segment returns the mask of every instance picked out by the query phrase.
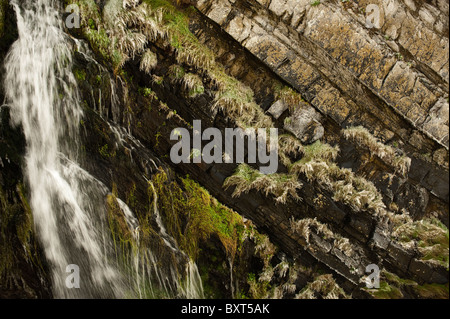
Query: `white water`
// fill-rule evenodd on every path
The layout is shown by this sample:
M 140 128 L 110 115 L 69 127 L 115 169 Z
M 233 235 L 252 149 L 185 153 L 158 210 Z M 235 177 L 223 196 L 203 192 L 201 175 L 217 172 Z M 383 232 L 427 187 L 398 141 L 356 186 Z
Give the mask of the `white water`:
M 93 217 L 96 208 L 92 200 L 87 200 L 88 192 L 101 193 L 92 186 L 85 185 L 83 176 L 67 162 L 76 162 L 78 146 L 78 127 L 82 114 L 78 101 L 76 82 L 72 73 L 71 49 L 61 27 L 61 17 L 51 0 L 29 0 L 21 3 L 17 0 L 10 1 L 16 12 L 19 37 L 12 47 L 5 61 L 6 74 L 5 81 L 6 100 L 11 107 L 12 119 L 14 123 L 21 124 L 27 141 L 26 174 L 30 188 L 31 198 L 30 202 L 36 227 L 46 255 L 52 266 L 52 278 L 55 297 L 92 297 L 102 290 L 101 296 L 119 296 L 119 287 L 120 277 L 116 270 L 108 263 L 105 248 L 102 244 L 102 221 Z M 66 268 L 68 264 L 77 264 L 80 268 L 80 274 L 90 274 L 81 278 L 81 283 L 86 289 L 69 289 L 65 288 Z
M 27 147 L 24 169 L 30 191 L 30 201 L 36 230 L 51 268 L 53 294 L 57 298 L 143 297 L 149 294 L 142 292 L 143 287 L 153 287 L 154 283 L 163 288 L 165 297 L 170 296 L 179 279 L 173 269 L 166 270 L 158 269 L 160 263 L 150 251 L 134 254 L 135 276 L 131 279 L 124 273 L 116 259 L 115 249 L 107 226 L 105 200 L 109 189 L 78 165 L 79 136 L 78 129 L 82 114 L 76 82 L 72 72 L 72 47 L 62 27 L 63 19 L 56 6 L 56 2 L 51 0 L 9 0 L 16 12 L 19 37 L 13 45 L 5 60 L 5 84 L 6 102 L 10 107 L 13 124 L 21 125 L 26 139 Z M 202 291 L 195 265 L 187 264 L 187 283 L 185 288 L 175 287 L 184 291 L 183 296 L 202 297 Z M 80 270 L 80 288 L 68 288 L 65 281 L 68 275 L 65 268 L 70 264 L 77 264 Z M 118 201 L 132 232 L 138 237 L 138 222 L 124 202 Z M 165 242 L 168 236 L 162 224 L 160 228 Z M 171 243 L 169 249 L 176 249 Z M 117 96 L 112 91 L 112 99 Z
M 151 182 L 148 183 L 152 188 L 153 192 L 154 214 L 158 214 L 155 219 L 160 229 L 160 235 L 166 247 L 178 254 L 187 261 L 185 269 L 185 276 L 184 283 L 180 283 L 178 272 L 175 265 L 170 263 L 166 264 L 163 272 L 158 264 L 159 262 L 150 249 L 141 247 L 140 244 L 140 232 L 138 220 L 134 216 L 130 209 L 122 200 L 118 199 L 117 200 L 126 220 L 128 226 L 132 233 L 137 246 L 130 258 L 130 262 L 133 266 L 133 272 L 135 285 L 135 289 L 138 293 L 140 298 L 145 296 L 153 298 L 158 297 L 158 293 L 154 291 L 152 286 L 147 287 L 146 282 L 151 282 L 156 280 L 164 295 L 169 296 L 175 293 L 184 297 L 191 299 L 204 298 L 202 281 L 196 265 L 187 255 L 175 247 L 176 241 L 166 231 L 159 214 L 157 202 L 156 192 Z M 161 291 L 157 292 L 161 295 Z

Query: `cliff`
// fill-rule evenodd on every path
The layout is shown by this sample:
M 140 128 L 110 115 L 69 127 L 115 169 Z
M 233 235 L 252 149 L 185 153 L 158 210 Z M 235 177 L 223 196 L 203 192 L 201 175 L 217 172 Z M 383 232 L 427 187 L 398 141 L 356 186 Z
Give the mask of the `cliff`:
M 151 207 L 157 203 L 168 232 L 182 250 L 197 263 L 207 297 L 304 298 L 448 298 L 448 213 L 449 195 L 448 150 L 449 144 L 448 1 L 361 0 L 357 1 L 264 0 L 132 1 L 61 0 L 61 8 L 74 3 L 80 8 L 81 27 L 64 30 L 73 38 L 74 70 L 84 114 L 80 126 L 82 167 L 111 190 L 108 212 L 119 225 L 110 231 L 124 243 L 130 235 L 120 227 L 122 214 L 111 198 L 123 198 L 141 222 L 146 220 L 149 246 L 160 252 L 163 238 Z M 48 266 L 35 232 L 23 216 L 31 217 L 23 172 L 26 143 L 19 129 L 9 124 L 9 106 L 2 106 L 0 181 L 2 236 L 2 266 L 0 290 L 0 296 L 45 297 L 52 293 Z M 176 141 L 169 139 L 174 128 L 192 129 L 193 120 L 201 120 L 203 128 L 216 127 L 224 134 L 226 128 L 279 128 L 279 168 L 277 174 L 261 175 L 257 165 L 225 163 L 172 163 L 169 154 Z M 3 0 L 0 6 L 0 30 L 2 59 L 17 36 L 13 9 Z M 365 288 L 366 267 L 373 263 L 381 269 L 381 289 Z M 367 13 L 370 4 L 378 9 Z M 161 253 L 163 260 L 174 258 Z

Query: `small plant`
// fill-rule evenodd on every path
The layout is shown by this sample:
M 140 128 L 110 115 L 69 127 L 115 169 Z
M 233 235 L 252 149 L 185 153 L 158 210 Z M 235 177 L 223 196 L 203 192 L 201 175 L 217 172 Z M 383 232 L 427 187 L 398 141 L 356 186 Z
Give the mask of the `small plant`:
M 421 255 L 421 259 L 426 262 L 436 263 L 442 265 L 448 269 L 449 265 L 449 232 L 447 227 L 435 218 L 427 218 L 427 219 L 416 221 L 410 220 L 397 226 L 392 233 L 393 238 L 397 240 L 406 247 L 415 246 L 417 242 L 418 249 Z
M 162 76 L 158 76 L 154 74 L 152 76 L 152 82 L 158 85 L 162 85 L 163 81 L 164 81 L 164 77 Z
M 185 88 L 187 89 L 189 93 L 189 97 L 191 97 L 192 98 L 204 93 L 205 89 L 203 85 L 203 83 L 201 79 L 198 75 L 191 73 L 186 73 L 183 78 L 182 80 Z
M 311 6 L 316 6 L 320 5 L 321 1 L 320 3 L 320 0 L 315 0 L 311 2 Z
M 334 145 L 334 147 L 320 141 L 316 141 L 316 142 L 310 145 L 303 147 L 303 156 L 299 163 L 300 164 L 305 164 L 312 161 L 329 163 L 333 161 L 337 158 L 339 151 L 339 147 Z
M 278 143 L 279 147 L 279 154 L 280 158 L 285 166 L 289 167 L 292 164 L 290 159 L 289 156 L 296 157 L 303 153 L 304 148 L 300 141 L 298 139 L 291 135 L 287 134 L 281 134 L 283 135 L 279 135 L 279 139 Z
M 373 184 L 361 177 L 356 176 L 351 170 L 339 167 L 332 161 L 337 155 L 338 149 L 325 144 L 312 145 L 304 147 L 304 156 L 301 160 L 296 162 L 289 166 L 289 172 L 295 175 L 304 174 L 308 181 L 313 181 L 334 193 L 333 200 L 339 201 L 348 205 L 357 211 L 366 210 L 372 210 L 379 212 L 385 208 L 381 195 Z
M 75 78 L 79 81 L 85 81 L 86 79 L 86 71 L 81 69 L 75 68 L 73 71 Z
M 139 88 L 139 92 L 145 97 L 148 97 L 152 99 L 158 99 L 158 98 L 155 92 L 150 88 L 144 87 L 146 88 Z
M 316 218 L 312 219 L 310 218 L 306 218 L 296 221 L 291 217 L 290 222 L 291 230 L 295 233 L 299 233 L 305 240 L 308 245 L 310 242 L 310 234 L 313 229 L 314 233 L 323 235 L 326 238 L 333 238 L 334 234 L 325 224 L 318 222 Z
M 109 148 L 108 144 L 106 144 L 99 148 L 99 152 L 101 155 L 102 156 L 106 158 L 113 157 L 116 155 L 116 151 L 114 150 L 110 152 L 108 148 Z
M 227 111 L 227 113 L 235 115 L 236 117 L 240 116 L 245 112 L 249 112 L 253 101 L 253 91 L 247 86 L 235 79 L 229 76 L 222 70 L 210 71 L 210 78 L 218 84 L 219 88 L 216 94 L 214 106 Z
M 168 70 L 168 74 L 171 80 L 173 81 L 177 81 L 182 80 L 185 74 L 185 71 L 183 67 L 179 65 L 173 64 L 175 65 L 171 65 Z
M 310 235 L 312 231 L 326 240 L 331 240 L 334 248 L 342 252 L 347 256 L 351 256 L 354 254 L 354 250 L 348 238 L 344 238 L 338 234 L 333 233 L 328 227 L 327 225 L 320 222 L 316 219 L 306 218 L 296 221 L 291 217 L 290 222 L 291 230 L 295 233 L 299 233 L 305 240 L 308 245 L 310 244 Z
M 398 52 L 394 54 L 396 55 L 394 56 L 398 57 L 396 58 L 401 61 L 405 59 L 404 58 L 402 54 Z
M 147 74 L 151 74 L 151 70 L 155 68 L 158 62 L 156 54 L 151 51 L 152 50 L 147 49 L 142 56 L 140 64 L 140 70 L 146 72 Z

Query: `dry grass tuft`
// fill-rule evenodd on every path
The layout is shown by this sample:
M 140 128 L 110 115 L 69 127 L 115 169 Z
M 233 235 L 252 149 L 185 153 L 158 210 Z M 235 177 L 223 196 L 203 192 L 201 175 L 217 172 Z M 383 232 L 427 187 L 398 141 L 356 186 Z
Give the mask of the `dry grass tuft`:
M 322 237 L 326 240 L 331 240 L 334 248 L 342 252 L 347 256 L 351 256 L 354 254 L 354 250 L 348 238 L 344 238 L 338 234 L 333 233 L 328 227 L 327 225 L 320 222 L 315 218 L 306 218 L 298 220 L 291 218 L 290 221 L 290 226 L 292 231 L 299 234 L 303 237 L 308 245 L 310 244 L 310 236 L 311 232 L 312 232 Z
M 310 242 L 310 234 L 312 229 L 316 234 L 320 234 L 328 238 L 333 238 L 334 234 L 325 224 L 321 223 L 315 218 L 314 219 L 310 218 L 306 218 L 296 221 L 291 217 L 290 224 L 291 230 L 295 233 L 299 233 L 305 240 L 308 245 Z
M 449 232 L 447 227 L 435 218 L 429 218 L 417 221 L 410 220 L 395 227 L 392 233 L 392 237 L 406 247 L 417 247 L 417 249 L 421 255 L 421 260 L 431 263 L 442 265 L 448 269 L 449 265 Z
M 296 177 L 284 174 L 271 174 L 265 175 L 245 164 L 240 164 L 234 174 L 226 179 L 223 186 L 227 189 L 232 186 L 236 186 L 232 196 L 237 197 L 248 192 L 253 189 L 262 192 L 267 196 L 270 194 L 274 196 L 277 203 L 286 203 L 289 195 L 296 200 L 301 200 L 297 193 L 297 189 L 301 188 L 302 184 L 298 181 Z
M 283 134 L 279 135 L 279 139 L 278 143 L 279 153 L 280 158 L 283 164 L 288 167 L 292 164 L 290 157 L 291 156 L 295 158 L 296 157 L 303 153 L 304 149 L 303 145 L 301 143 L 298 139 L 293 136 L 289 134 Z
M 317 298 L 326 299 L 347 299 L 349 298 L 345 293 L 341 287 L 337 284 L 331 274 L 324 274 L 326 275 L 321 275 L 315 278 L 315 280 L 307 285 L 300 293 L 296 295 L 296 299 L 319 299 Z
M 182 66 L 175 64 L 173 65 L 171 65 L 168 70 L 168 74 L 172 82 L 177 82 L 182 80 L 185 75 L 186 74 L 184 69 Z
M 197 75 L 192 73 L 186 73 L 182 79 L 184 86 L 189 93 L 189 97 L 191 97 L 192 98 L 204 93 L 205 89 L 203 85 L 202 79 Z
M 360 147 L 364 147 L 368 149 L 373 157 L 373 155 L 378 157 L 394 168 L 396 172 L 404 176 L 406 176 L 409 170 L 411 163 L 411 159 L 404 155 L 397 155 L 395 149 L 378 141 L 378 139 L 371 134 L 367 129 L 361 126 L 351 127 L 343 130 L 343 134 L 346 139 L 350 139 L 356 142 Z
M 150 51 L 152 50 L 147 49 L 142 56 L 140 64 L 140 70 L 145 72 L 150 75 L 153 68 L 154 69 L 158 63 L 157 56 L 154 52 Z

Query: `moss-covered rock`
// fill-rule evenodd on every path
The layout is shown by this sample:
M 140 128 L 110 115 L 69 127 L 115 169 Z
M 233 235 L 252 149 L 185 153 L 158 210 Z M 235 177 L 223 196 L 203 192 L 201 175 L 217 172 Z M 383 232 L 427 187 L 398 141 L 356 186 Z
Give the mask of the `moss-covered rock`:
M 196 261 L 200 252 L 200 243 L 209 239 L 212 234 L 215 234 L 219 239 L 228 258 L 233 259 L 237 251 L 244 226 L 241 216 L 221 204 L 197 183 L 188 177 L 182 178 L 180 181 L 181 187 L 175 180 L 169 181 L 166 173 L 160 173 L 151 178 L 157 194 L 159 203 L 169 232 L 175 237 L 183 250 L 185 251 Z M 152 196 L 151 191 L 148 195 Z
M 32 213 L 27 200 L 24 188 L 22 184 L 17 184 L 15 190 L 6 191 L 0 186 L 0 287 L 0 298 L 47 298 L 51 296 L 47 265 L 44 257 L 33 230 L 33 222 Z
M 368 290 L 373 297 L 379 299 L 408 299 L 412 298 L 427 299 L 449 299 L 449 288 L 448 284 L 428 284 L 420 285 L 416 282 L 412 280 L 402 278 L 388 271 L 384 270 L 381 272 L 380 283 L 380 289 L 372 289 Z
M 5 11 L 6 0 L 0 0 L 0 38 L 2 38 L 4 30 Z

